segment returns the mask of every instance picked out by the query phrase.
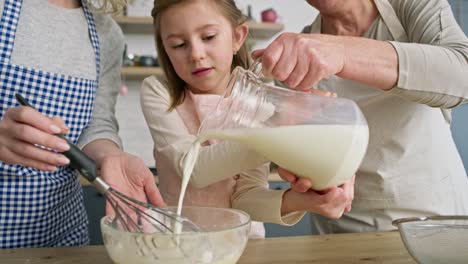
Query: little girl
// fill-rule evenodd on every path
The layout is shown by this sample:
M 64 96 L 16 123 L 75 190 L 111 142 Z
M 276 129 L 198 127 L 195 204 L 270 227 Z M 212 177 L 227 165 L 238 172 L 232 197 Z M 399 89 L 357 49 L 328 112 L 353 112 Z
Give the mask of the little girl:
M 163 81 L 152 76 L 144 80 L 141 92 L 141 101 L 144 114 L 154 141 L 154 154 L 158 170 L 160 190 L 167 204 L 176 206 L 180 191 L 183 163 L 190 146 L 196 139 L 197 132 L 201 122 L 214 108 L 228 83 L 232 69 L 237 66 L 249 67 L 249 54 L 244 44 L 248 31 L 245 19 L 232 0 L 156 0 L 152 14 L 154 19 L 156 44 L 159 60 L 167 79 Z M 301 219 L 305 211 L 311 211 L 335 218 L 340 217 L 352 200 L 353 182 L 346 184 L 344 188 L 334 188 L 322 195 L 314 192 L 300 193 L 289 190 L 268 190 L 269 162 L 240 143 L 224 141 L 202 147 L 185 196 L 184 205 L 192 205 L 218 207 L 230 207 L 242 210 L 250 214 L 253 220 L 288 225 L 292 225 Z M 251 237 L 264 237 L 264 229 L 262 223 L 254 222 L 252 226 Z

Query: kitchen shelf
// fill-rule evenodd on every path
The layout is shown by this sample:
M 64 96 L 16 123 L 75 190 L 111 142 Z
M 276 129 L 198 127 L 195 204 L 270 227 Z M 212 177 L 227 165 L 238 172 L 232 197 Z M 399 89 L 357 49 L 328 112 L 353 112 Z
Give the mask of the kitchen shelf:
M 153 24 L 153 20 L 152 17 L 147 17 L 127 16 L 113 16 L 114 20 L 119 24 L 123 25 L 127 24 L 146 25 L 151 25 Z
M 162 69 L 159 67 L 132 67 L 124 66 L 126 67 L 122 67 L 121 75 L 125 78 L 130 78 L 128 79 L 137 78 L 143 78 L 147 77 L 151 75 L 155 75 L 160 76 L 164 74 Z
M 283 24 L 273 23 L 259 23 L 251 21 L 248 22 L 248 23 L 250 30 L 250 36 L 255 39 L 268 39 L 272 37 L 284 29 L 284 25 Z
M 114 20 L 119 24 L 124 32 L 129 33 L 153 33 L 153 19 L 150 17 L 142 17 L 120 16 L 114 16 Z M 249 21 L 248 23 L 250 30 L 250 37 L 257 39 L 268 39 L 272 37 L 284 29 L 284 25 L 276 23 L 260 23 Z

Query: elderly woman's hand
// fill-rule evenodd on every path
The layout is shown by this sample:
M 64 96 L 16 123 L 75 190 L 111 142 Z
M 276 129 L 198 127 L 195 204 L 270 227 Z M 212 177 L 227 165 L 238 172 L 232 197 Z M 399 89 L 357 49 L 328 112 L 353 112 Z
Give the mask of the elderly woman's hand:
M 354 176 L 348 181 L 340 186 L 321 191 L 316 191 L 309 189 L 304 192 L 297 192 L 293 190 L 289 190 L 283 195 L 282 212 L 283 215 L 295 211 L 307 211 L 319 214 L 329 218 L 337 219 L 341 217 L 345 212 L 349 212 L 351 209 L 352 200 L 354 199 L 354 188 L 355 178 Z
M 255 58 L 261 58 L 263 71 L 264 75 L 283 82 L 290 88 L 301 90 L 309 89 L 323 79 L 331 76 L 337 74 L 342 71 L 345 63 L 345 48 L 343 44 L 335 40 L 336 36 L 317 34 L 306 34 L 284 33 L 277 38 L 265 49 L 254 51 L 252 55 Z

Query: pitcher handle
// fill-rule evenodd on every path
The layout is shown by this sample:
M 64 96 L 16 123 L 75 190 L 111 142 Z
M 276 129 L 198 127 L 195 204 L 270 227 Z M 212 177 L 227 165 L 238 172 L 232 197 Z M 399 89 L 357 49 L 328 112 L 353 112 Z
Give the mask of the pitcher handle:
M 260 78 L 262 78 L 263 77 L 262 70 L 261 58 L 257 58 L 259 59 L 255 59 L 253 63 L 251 65 L 248 70 L 250 71 Z

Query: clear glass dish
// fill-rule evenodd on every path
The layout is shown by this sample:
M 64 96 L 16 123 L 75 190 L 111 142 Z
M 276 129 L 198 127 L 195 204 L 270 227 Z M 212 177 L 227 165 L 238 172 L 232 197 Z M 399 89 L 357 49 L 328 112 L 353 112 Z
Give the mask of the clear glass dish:
M 163 263 L 168 264 L 175 263 L 179 264 L 190 263 L 234 264 L 240 258 L 248 240 L 248 236 L 250 229 L 250 218 L 248 214 L 239 210 L 223 208 L 197 207 L 184 207 L 181 214 L 195 223 L 203 231 L 197 232 L 183 232 L 179 234 L 155 232 L 142 234 L 123 231 L 118 227 L 113 225 L 112 217 L 106 216 L 101 219 L 101 230 L 105 247 L 112 260 L 116 263 L 129 263 L 136 264 Z M 170 210 L 176 211 L 176 207 L 169 207 Z M 169 222 L 170 227 L 174 224 Z
M 441 263 L 449 263 L 453 264 L 464 263 L 468 263 L 468 216 L 434 216 L 418 218 L 416 217 L 408 218 L 404 218 L 393 221 L 393 225 L 398 227 L 402 239 L 406 248 L 411 255 L 417 262 L 422 264 Z

